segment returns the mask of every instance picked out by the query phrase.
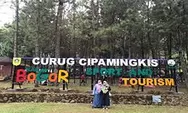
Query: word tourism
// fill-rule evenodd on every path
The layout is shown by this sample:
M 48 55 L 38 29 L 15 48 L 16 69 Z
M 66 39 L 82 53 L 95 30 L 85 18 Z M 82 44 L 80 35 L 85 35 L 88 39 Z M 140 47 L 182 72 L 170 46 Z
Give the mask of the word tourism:
M 144 86 L 150 86 L 148 85 L 157 86 L 174 86 L 175 84 L 174 79 L 170 78 L 122 78 L 122 79 L 124 82 L 124 86 L 128 86 L 128 83 L 133 86 L 137 85 Z
M 130 66 L 134 67 L 139 66 L 146 66 L 157 67 L 158 65 L 158 60 L 154 59 L 103 59 L 91 58 L 85 59 L 87 58 L 82 58 L 78 59 L 78 61 L 79 65 L 84 66 L 96 66 L 94 65 L 103 66 Z M 72 58 L 41 58 L 37 57 L 32 59 L 32 63 L 35 65 L 65 65 L 65 64 L 70 65 L 74 65 L 76 63 L 76 59 Z

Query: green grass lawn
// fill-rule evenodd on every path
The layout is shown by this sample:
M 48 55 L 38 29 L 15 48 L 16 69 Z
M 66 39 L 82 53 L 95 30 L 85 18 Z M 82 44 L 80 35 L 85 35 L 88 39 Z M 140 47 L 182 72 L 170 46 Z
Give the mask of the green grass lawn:
M 0 113 L 188 113 L 188 107 L 178 106 L 157 106 L 159 105 L 153 106 L 134 105 L 112 105 L 109 110 L 99 109 L 92 109 L 90 104 L 76 104 L 50 103 L 7 103 L 5 104 L 0 104 Z

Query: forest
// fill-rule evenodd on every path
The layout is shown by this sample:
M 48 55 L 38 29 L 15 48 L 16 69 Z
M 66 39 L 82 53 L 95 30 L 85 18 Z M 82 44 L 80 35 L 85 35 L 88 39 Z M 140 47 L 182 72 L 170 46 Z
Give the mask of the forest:
M 188 60 L 188 0 L 13 0 L 12 5 L 15 10 L 15 17 L 13 21 L 0 28 L 0 57 L 25 57 L 29 58 L 33 57 L 42 58 L 85 58 L 108 59 L 175 59 L 177 66 L 175 71 L 179 72 L 183 72 L 182 82 L 186 83 L 188 88 L 188 78 L 187 74 Z M 167 72 L 165 70 L 165 75 L 170 75 L 177 79 L 176 72 L 171 71 Z M 159 74 L 161 74 L 161 68 L 165 68 L 160 66 L 159 69 Z M 91 85 L 93 82 L 92 78 Z
M 53 57 L 60 57 L 64 58 L 69 57 L 83 57 L 112 58 L 179 58 L 183 61 L 187 61 L 188 47 L 187 45 L 188 41 L 188 0 L 20 0 L 16 0 L 12 3 L 17 12 L 14 21 L 10 24 L 6 24 L 0 28 L 0 56 L 7 56 L 11 57 L 16 56 L 22 57 L 27 56 L 32 57 L 37 56 L 44 57 L 48 56 Z M 20 7 L 19 4 L 25 4 Z
M 173 58 L 177 59 L 179 68 L 183 68 L 184 72 L 187 72 L 188 48 L 188 1 L 186 0 L 14 0 L 12 4 L 15 10 L 15 17 L 13 22 L 5 25 L 0 28 L 0 56 L 17 57 L 45 57 L 66 58 L 70 57 L 75 58 L 120 58 L 149 59 L 147 58 L 159 59 L 164 58 L 169 59 Z

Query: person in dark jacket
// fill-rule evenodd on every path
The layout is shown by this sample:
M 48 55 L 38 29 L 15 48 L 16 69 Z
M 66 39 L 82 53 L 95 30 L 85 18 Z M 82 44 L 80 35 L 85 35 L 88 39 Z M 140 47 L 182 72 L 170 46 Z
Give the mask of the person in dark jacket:
M 108 109 L 108 106 L 110 106 L 110 98 L 109 93 L 111 90 L 110 86 L 109 85 L 106 81 L 103 81 L 102 90 L 102 100 L 103 98 L 102 103 L 103 109 Z

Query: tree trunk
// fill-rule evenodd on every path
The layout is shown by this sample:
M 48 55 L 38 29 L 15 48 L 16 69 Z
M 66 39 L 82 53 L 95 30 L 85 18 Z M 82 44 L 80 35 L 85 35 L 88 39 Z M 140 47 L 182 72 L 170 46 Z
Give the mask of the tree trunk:
M 155 58 L 154 50 L 152 45 L 150 33 L 150 10 L 149 3 L 150 5 L 149 1 L 150 2 L 149 0 L 146 2 L 148 2 L 147 11 L 147 16 L 148 22 L 147 20 L 148 26 L 148 30 L 147 28 L 148 32 L 147 30 L 147 35 L 149 46 L 149 48 L 151 52 L 152 58 Z M 149 51 L 149 53 L 150 53 L 150 52 Z M 149 55 L 150 57 L 150 54 Z
M 39 50 L 39 46 L 40 32 L 40 2 L 41 1 L 37 0 L 37 6 L 38 4 L 37 9 L 37 21 L 36 19 L 37 23 L 37 36 L 35 38 L 35 57 L 40 57 Z M 35 87 L 39 87 L 39 83 L 36 79 L 35 83 Z M 40 66 L 37 66 L 37 68 L 40 68 Z
M 188 76 L 187 72 L 188 74 L 187 68 L 188 64 L 187 66 L 188 57 L 188 45 L 187 47 L 188 41 L 188 37 L 187 39 L 188 35 L 188 32 L 185 33 L 186 41 L 186 51 L 185 49 L 186 53 L 186 55 L 187 59 L 186 57 L 185 62 L 182 63 L 182 67 L 183 73 L 185 75 L 183 75 L 185 78 L 185 83 L 188 89 Z
M 14 39 L 13 53 L 13 57 L 17 57 L 17 41 L 19 33 L 19 0 L 16 0 L 16 31 Z M 15 69 L 16 69 L 14 65 L 13 68 L 12 72 L 13 70 L 12 75 L 12 89 L 14 89 L 15 75 Z
M 56 42 L 55 49 L 55 58 L 60 58 L 60 48 L 61 44 L 60 46 L 61 42 L 60 44 L 61 38 L 61 32 L 62 28 L 61 30 L 62 25 L 61 27 L 62 21 L 62 16 L 63 10 L 63 6 L 65 2 L 65 0 L 59 0 L 58 8 L 56 18 L 55 26 L 56 30 L 55 29 L 55 34 L 56 38 L 55 36 L 56 41 L 54 42 Z M 55 65 L 54 67 L 55 69 L 55 73 L 59 72 L 58 71 L 58 66 Z M 56 81 L 56 86 L 58 86 L 58 84 Z
M 56 40 L 55 53 L 55 57 L 58 58 L 60 57 L 60 46 L 61 32 L 61 28 L 62 18 L 62 14 L 63 8 L 64 0 L 59 0 L 58 11 L 57 10 L 56 23 L 56 27 L 55 25 L 56 31 Z

